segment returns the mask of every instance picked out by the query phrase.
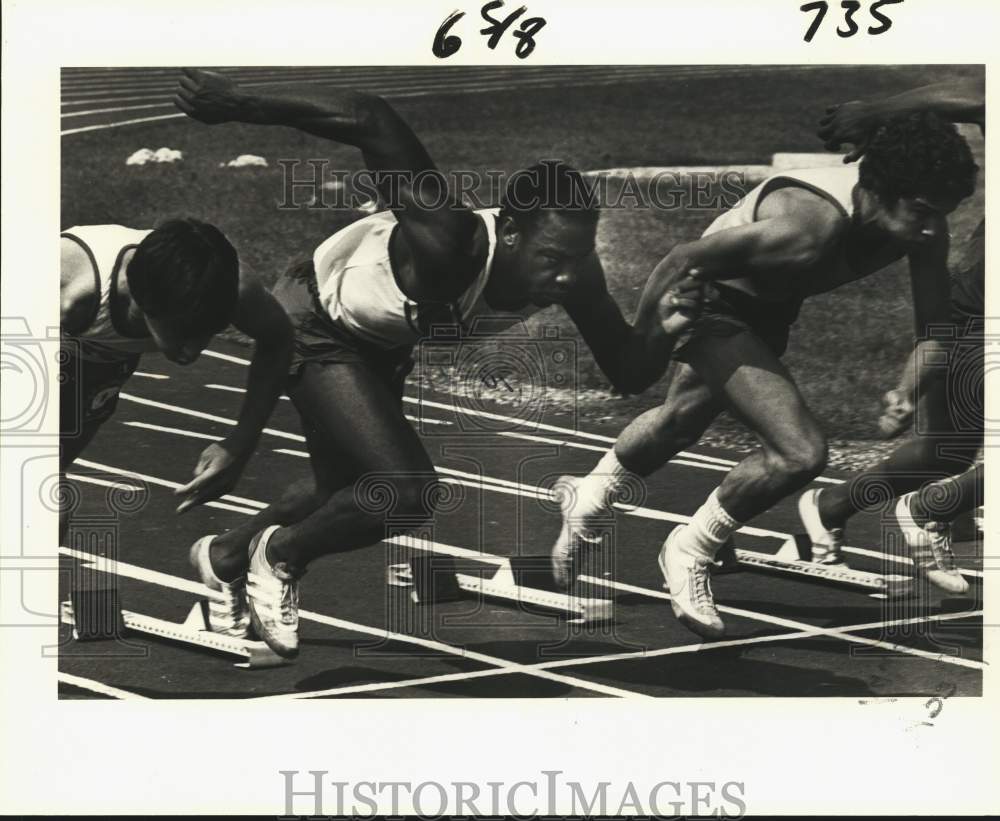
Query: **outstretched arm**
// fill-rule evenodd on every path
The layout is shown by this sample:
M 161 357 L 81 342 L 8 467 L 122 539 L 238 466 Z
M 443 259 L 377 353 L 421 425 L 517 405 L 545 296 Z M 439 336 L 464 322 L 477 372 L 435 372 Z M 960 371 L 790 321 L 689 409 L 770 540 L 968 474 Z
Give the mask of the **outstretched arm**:
M 564 306 L 601 368 L 617 391 L 624 394 L 640 393 L 658 380 L 667 368 L 677 335 L 694 320 L 699 313 L 704 285 L 692 277 L 686 277 L 663 290 L 656 299 L 647 299 L 648 309 L 639 311 L 634 326 L 626 322 L 619 307 L 608 291 L 604 271 L 595 253 L 582 268 L 580 286 Z
M 254 340 L 255 345 L 249 369 L 246 393 L 237 423 L 231 434 L 221 442 L 214 443 L 204 450 L 195 468 L 193 481 L 174 492 L 182 500 L 177 509 L 179 513 L 225 494 L 235 486 L 249 459 L 255 450 L 261 433 L 277 402 L 286 380 L 293 344 L 292 326 L 286 312 L 255 276 L 244 274 L 241 278 L 239 300 L 233 320 L 233 326 Z
M 401 264 L 412 265 L 432 293 L 413 296 L 445 299 L 463 291 L 468 277 L 481 267 L 487 254 L 485 231 L 471 210 L 456 201 L 420 140 L 392 107 L 378 96 L 348 90 L 299 84 L 258 90 L 241 87 L 224 75 L 206 71 L 186 69 L 173 99 L 178 108 L 193 118 L 209 124 L 232 122 L 285 126 L 360 149 L 367 169 L 373 172 L 381 196 L 395 212 L 405 239 Z M 444 292 L 435 292 L 435 285 L 443 285 Z
M 890 97 L 872 101 L 852 101 L 829 107 L 816 134 L 824 141 L 827 150 L 838 151 L 843 143 L 850 143 L 854 147 L 844 158 L 845 163 L 855 161 L 863 155 L 871 135 L 880 123 L 889 118 L 921 111 L 930 111 L 947 120 L 959 123 L 973 123 L 985 130 L 985 86 L 982 80 L 961 80 L 924 86 Z

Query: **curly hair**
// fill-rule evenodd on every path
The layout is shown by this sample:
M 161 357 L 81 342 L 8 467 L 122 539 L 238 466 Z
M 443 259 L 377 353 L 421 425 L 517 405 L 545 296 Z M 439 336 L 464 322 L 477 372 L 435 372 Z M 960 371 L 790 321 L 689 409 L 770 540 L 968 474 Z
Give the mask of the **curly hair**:
M 195 336 L 218 333 L 229 324 L 238 300 L 239 264 L 237 252 L 219 229 L 207 223 L 188 218 L 168 220 L 154 230 L 139 244 L 126 272 L 130 293 L 143 312 L 152 318 L 168 321 L 188 335 Z
M 892 206 L 902 197 L 910 198 L 920 196 L 958 202 L 973 194 L 978 169 L 968 145 L 952 123 L 947 122 L 931 112 L 920 112 L 889 120 L 875 131 L 867 147 L 860 166 L 859 179 L 861 186 L 873 192 L 885 203 Z

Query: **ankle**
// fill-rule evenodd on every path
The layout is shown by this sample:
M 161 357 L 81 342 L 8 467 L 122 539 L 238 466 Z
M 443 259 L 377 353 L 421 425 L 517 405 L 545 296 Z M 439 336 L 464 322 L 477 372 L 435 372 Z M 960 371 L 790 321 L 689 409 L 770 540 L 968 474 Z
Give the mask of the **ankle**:
M 830 505 L 824 503 L 829 501 L 830 495 L 825 490 L 821 490 L 816 497 L 816 508 L 822 527 L 828 531 L 837 530 L 843 530 L 846 524 L 848 517 L 837 511 L 832 509 Z
M 286 528 L 278 528 L 271 535 L 265 548 L 265 559 L 272 568 L 280 564 L 284 564 L 287 570 L 295 576 L 301 575 L 305 568 L 300 565 L 294 549 L 294 545 Z
M 247 566 L 247 559 L 245 550 L 238 550 L 220 538 L 215 538 L 209 546 L 209 559 L 212 571 L 220 581 L 229 584 L 245 574 Z

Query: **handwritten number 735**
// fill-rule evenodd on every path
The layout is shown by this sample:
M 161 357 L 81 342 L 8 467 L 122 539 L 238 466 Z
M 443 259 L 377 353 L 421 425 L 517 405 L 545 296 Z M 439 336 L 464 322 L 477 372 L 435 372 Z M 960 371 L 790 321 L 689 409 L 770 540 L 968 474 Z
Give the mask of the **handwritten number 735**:
M 843 27 L 838 26 L 836 33 L 843 38 L 853 37 L 860 29 L 854 17 L 863 4 L 858 0 L 841 0 L 840 6 L 844 11 Z M 815 0 L 800 6 L 800 11 L 807 13 L 812 12 L 816 13 L 804 37 L 805 42 L 811 42 L 827 13 L 830 4 L 824 0 Z M 883 34 L 891 28 L 892 22 L 885 14 L 879 11 L 881 6 L 900 4 L 904 0 L 876 0 L 869 6 L 869 13 L 879 25 L 868 27 L 867 32 L 871 35 Z

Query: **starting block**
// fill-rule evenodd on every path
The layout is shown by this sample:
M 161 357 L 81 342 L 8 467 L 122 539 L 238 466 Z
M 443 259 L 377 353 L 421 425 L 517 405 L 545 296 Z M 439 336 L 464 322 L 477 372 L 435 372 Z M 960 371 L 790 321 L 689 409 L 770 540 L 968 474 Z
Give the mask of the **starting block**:
M 775 554 L 763 553 L 736 548 L 731 540 L 725 544 L 718 554 L 721 572 L 732 572 L 746 568 L 794 575 L 863 590 L 869 593 L 890 597 L 899 597 L 907 594 L 913 589 L 914 577 L 895 574 L 882 574 L 850 568 L 846 563 L 834 564 L 822 564 L 811 561 L 812 543 L 807 534 L 796 534 L 785 541 Z
M 213 632 L 209 628 L 207 600 L 197 601 L 182 624 L 124 610 L 118 607 L 116 595 L 109 606 L 106 591 L 79 591 L 74 593 L 72 600 L 62 602 L 60 609 L 61 621 L 72 626 L 74 639 L 78 641 L 106 640 L 124 637 L 134 632 L 169 641 L 202 648 L 243 659 L 233 666 L 244 669 L 258 669 L 285 665 L 290 662 L 275 653 L 263 641 L 237 638 Z
M 570 617 L 570 623 L 595 623 L 613 619 L 613 602 L 609 599 L 586 598 L 557 590 L 551 573 L 551 560 L 548 555 L 516 556 L 504 559 L 494 565 L 495 569 L 484 568 L 482 572 L 464 573 L 458 571 L 453 557 L 445 555 L 417 556 L 406 563 L 390 565 L 387 570 L 387 583 L 391 586 L 412 588 L 411 599 L 419 604 L 455 601 L 468 594 L 520 603 L 558 612 Z

